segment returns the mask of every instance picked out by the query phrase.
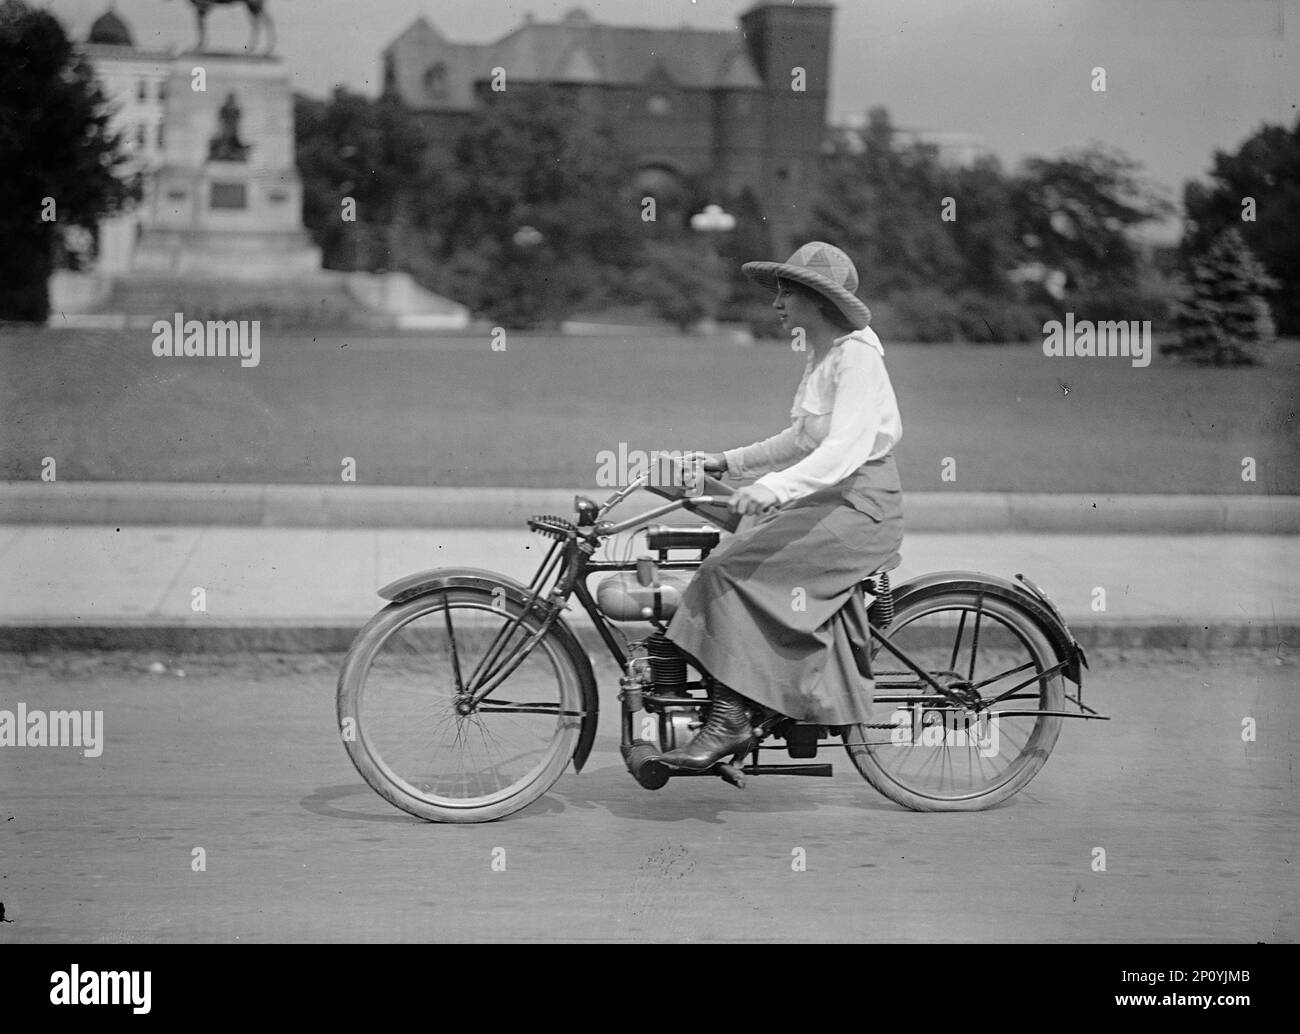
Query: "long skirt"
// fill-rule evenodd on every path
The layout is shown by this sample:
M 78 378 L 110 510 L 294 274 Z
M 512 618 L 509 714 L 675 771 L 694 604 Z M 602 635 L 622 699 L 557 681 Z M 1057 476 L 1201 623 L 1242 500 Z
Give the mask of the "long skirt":
M 901 492 L 866 487 L 847 494 L 830 490 L 784 505 L 729 538 L 703 562 L 686 588 L 666 635 L 704 671 L 739 694 L 797 720 L 811 724 L 840 725 L 868 722 L 874 686 L 869 665 L 867 623 L 860 583 L 900 548 L 903 534 Z

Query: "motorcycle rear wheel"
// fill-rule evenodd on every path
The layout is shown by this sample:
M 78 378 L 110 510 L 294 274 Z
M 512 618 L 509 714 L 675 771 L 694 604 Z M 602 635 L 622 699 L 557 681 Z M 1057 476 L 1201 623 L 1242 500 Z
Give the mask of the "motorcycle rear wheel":
M 956 681 L 974 686 L 985 701 L 1014 690 L 1011 696 L 986 708 L 953 708 L 881 646 L 873 654 L 876 688 L 870 723 L 845 727 L 843 737 L 850 759 L 863 777 L 885 797 L 913 811 L 979 811 L 1003 803 L 1029 783 L 1041 769 L 1059 737 L 1062 718 L 1033 712 L 1061 710 L 1064 690 L 1062 674 L 1043 675 L 1057 663 L 1054 649 L 1030 615 L 1012 602 L 970 590 L 949 590 L 902 603 L 886 633 L 892 642 L 944 685 Z

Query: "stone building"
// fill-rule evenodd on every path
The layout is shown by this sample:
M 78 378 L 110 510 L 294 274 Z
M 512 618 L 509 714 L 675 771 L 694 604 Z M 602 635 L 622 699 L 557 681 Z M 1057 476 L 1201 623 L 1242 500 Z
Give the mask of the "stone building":
M 485 101 L 503 72 L 507 89 L 562 85 L 575 90 L 617 125 L 640 165 L 636 187 L 671 209 L 693 183 L 700 184 L 708 200 L 730 205 L 748 189 L 760 208 L 777 252 L 793 248 L 806 220 L 816 184 L 816 165 L 825 133 L 833 9 L 829 4 L 760 2 L 741 16 L 736 31 L 627 27 L 597 23 L 583 10 L 574 8 L 558 22 L 543 22 L 528 15 L 522 25 L 495 42 L 480 44 L 448 41 L 426 17 L 418 18 L 383 51 L 383 90 L 422 114 L 432 140 L 450 140 L 467 114 Z
M 104 220 L 98 229 L 98 269 L 105 274 L 122 274 L 131 268 L 137 239 L 142 229 L 142 217 L 154 205 L 156 176 L 164 158 L 167 90 L 174 56 L 170 51 L 138 49 L 125 22 L 111 8 L 94 21 L 83 49 L 92 66 L 112 112 L 110 126 L 122 134 L 131 158 L 127 172 L 142 173 L 143 198 L 136 210 Z

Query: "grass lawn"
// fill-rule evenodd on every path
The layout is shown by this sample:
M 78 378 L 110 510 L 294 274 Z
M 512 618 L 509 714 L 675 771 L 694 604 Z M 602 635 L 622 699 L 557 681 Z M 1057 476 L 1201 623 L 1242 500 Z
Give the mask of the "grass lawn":
M 339 483 L 342 458 L 355 458 L 359 484 L 577 487 L 594 485 L 600 450 L 722 448 L 747 444 L 784 427 L 804 358 L 779 344 L 737 346 L 722 340 L 683 337 L 573 338 L 511 334 L 504 351 L 493 351 L 487 336 L 363 337 L 265 331 L 259 367 L 243 368 L 235 358 L 154 358 L 149 330 L 101 332 L 0 328 L 0 479 L 38 479 L 43 456 L 55 457 L 59 481 L 105 480 Z M 897 452 L 906 490 L 1272 494 L 1300 494 L 1300 431 L 1297 427 L 1300 341 L 1280 344 L 1267 367 L 1211 370 L 1177 366 L 1156 356 L 1148 368 L 1136 368 L 1125 358 L 1046 358 L 1037 344 L 994 346 L 886 344 L 886 357 L 903 416 L 904 438 Z M 1258 480 L 1242 482 L 1242 457 L 1254 457 Z M 955 482 L 940 480 L 944 458 L 955 459 Z

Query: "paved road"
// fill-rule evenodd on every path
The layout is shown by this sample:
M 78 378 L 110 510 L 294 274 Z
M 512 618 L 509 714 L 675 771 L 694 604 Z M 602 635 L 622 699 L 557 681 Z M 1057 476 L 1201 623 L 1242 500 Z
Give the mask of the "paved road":
M 165 659 L 186 674 L 148 675 L 149 655 L 0 655 L 0 707 L 103 709 L 106 749 L 94 760 L 64 748 L 0 747 L 0 898 L 13 922 L 0 927 L 0 941 L 562 940 L 1243 941 L 1297 940 L 1297 656 L 1290 652 L 1236 651 L 1203 656 L 1144 653 L 1095 657 L 1091 699 L 1116 721 L 1068 724 L 1044 772 L 1005 808 L 972 815 L 912 815 L 879 797 L 837 757 L 834 779 L 756 779 L 742 792 L 712 780 L 683 780 L 655 794 L 639 789 L 621 769 L 614 722 L 607 720 L 586 773 L 565 775 L 547 797 L 510 820 L 479 826 L 425 825 L 391 808 L 361 783 L 334 734 L 333 687 L 337 656 Z M 614 672 L 598 668 L 608 719 L 613 717 Z M 1243 743 L 1240 725 L 1247 716 L 1256 722 L 1257 740 Z M 206 853 L 206 872 L 191 869 L 196 846 Z M 1106 870 L 1093 871 L 1095 848 L 1105 849 Z M 791 868 L 798 847 L 806 852 L 806 872 Z M 497 848 L 504 849 L 505 872 L 491 866 Z

